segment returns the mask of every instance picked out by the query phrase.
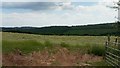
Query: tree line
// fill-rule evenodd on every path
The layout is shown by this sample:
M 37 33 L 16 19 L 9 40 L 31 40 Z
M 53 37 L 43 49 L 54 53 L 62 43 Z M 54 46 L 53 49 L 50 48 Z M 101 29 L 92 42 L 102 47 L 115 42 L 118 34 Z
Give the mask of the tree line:
M 10 32 L 25 33 L 33 34 L 48 35 L 69 35 L 84 36 L 104 36 L 109 34 L 110 35 L 117 35 L 118 34 L 117 27 L 117 23 L 103 23 L 105 24 L 100 24 L 88 25 L 74 26 L 56 26 L 42 27 L 1 27 L 3 32 Z

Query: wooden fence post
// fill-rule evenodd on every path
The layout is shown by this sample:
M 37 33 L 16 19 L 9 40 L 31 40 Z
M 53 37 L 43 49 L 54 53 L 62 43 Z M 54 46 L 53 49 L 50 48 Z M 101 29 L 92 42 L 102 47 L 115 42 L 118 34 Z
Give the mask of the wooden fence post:
M 108 47 L 110 44 L 110 35 L 108 35 Z
M 107 59 L 106 60 L 107 51 L 107 44 L 108 42 L 106 40 L 105 45 L 105 52 L 104 56 L 105 62 Z

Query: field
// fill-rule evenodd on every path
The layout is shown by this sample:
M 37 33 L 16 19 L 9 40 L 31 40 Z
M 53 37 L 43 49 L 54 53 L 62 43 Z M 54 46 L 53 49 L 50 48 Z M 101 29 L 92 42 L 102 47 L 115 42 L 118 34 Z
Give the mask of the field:
M 17 33 L 3 32 L 2 35 L 2 43 L 3 61 L 3 65 L 6 66 L 17 66 L 21 65 L 22 66 L 26 65 L 39 66 L 52 66 L 71 66 L 69 65 L 76 66 L 92 66 L 90 65 L 97 66 L 106 66 L 108 65 L 104 62 L 104 58 L 105 48 L 104 49 L 105 42 L 107 39 L 107 37 L 105 36 L 64 36 L 46 35 L 37 35 L 31 34 Z M 114 37 L 112 37 L 112 40 L 114 40 Z

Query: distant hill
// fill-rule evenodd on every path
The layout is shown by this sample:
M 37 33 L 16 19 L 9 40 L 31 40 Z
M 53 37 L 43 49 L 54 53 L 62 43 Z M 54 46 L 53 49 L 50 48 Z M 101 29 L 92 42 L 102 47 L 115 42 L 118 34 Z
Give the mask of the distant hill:
M 71 35 L 86 36 L 94 36 L 109 35 L 107 34 L 113 35 L 117 35 L 117 24 L 115 23 L 105 23 L 103 24 L 88 25 L 76 26 L 57 26 L 43 27 L 37 28 L 39 27 L 2 27 L 2 31 L 5 32 L 11 32 L 26 33 L 34 34 L 47 35 Z

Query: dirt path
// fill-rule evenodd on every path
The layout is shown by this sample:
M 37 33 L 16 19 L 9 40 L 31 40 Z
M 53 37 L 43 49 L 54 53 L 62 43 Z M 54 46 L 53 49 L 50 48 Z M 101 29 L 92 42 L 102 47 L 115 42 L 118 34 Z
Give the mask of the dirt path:
M 90 66 L 89 62 L 94 62 L 103 60 L 102 59 L 102 57 L 98 56 L 97 56 L 86 54 L 81 55 L 80 53 L 71 53 L 68 49 L 64 48 L 58 48 L 58 50 L 54 53 L 50 53 L 46 50 L 45 50 L 41 52 L 35 52 L 31 53 L 28 55 L 22 55 L 21 53 L 17 53 L 3 54 L 3 58 L 2 62 L 3 60 L 3 65 L 6 66 Z

